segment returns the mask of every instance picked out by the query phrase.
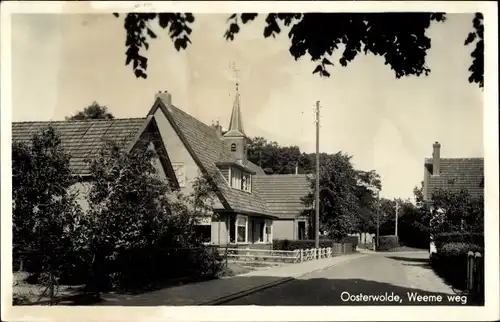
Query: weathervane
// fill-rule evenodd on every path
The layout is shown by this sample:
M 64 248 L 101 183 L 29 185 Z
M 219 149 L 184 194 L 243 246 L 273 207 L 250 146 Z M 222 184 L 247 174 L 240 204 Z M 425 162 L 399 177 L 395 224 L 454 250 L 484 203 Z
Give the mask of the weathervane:
M 231 66 L 231 70 L 232 69 L 234 74 L 234 78 L 236 82 L 236 91 L 238 91 L 239 83 L 239 71 L 241 71 L 237 68 L 235 63 L 233 62 Z

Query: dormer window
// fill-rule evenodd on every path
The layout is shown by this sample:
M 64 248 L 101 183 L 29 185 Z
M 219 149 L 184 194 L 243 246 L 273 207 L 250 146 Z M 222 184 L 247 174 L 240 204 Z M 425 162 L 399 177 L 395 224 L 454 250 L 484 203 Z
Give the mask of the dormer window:
M 232 167 L 230 173 L 230 178 L 231 176 L 230 184 L 231 188 L 232 188 L 248 192 L 251 192 L 251 175 L 237 168 Z
M 236 152 L 236 150 L 237 148 L 235 143 L 232 143 L 230 147 L 231 152 Z

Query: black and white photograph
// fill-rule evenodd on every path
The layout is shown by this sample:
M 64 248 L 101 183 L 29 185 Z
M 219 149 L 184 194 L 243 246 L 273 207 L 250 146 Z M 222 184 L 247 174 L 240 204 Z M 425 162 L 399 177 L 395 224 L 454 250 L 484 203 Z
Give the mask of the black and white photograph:
M 498 114 L 498 13 L 497 2 L 247 1 L 108 2 L 104 1 L 6 1 L 1 3 L 1 89 L 2 321 L 78 320 L 93 321 L 174 320 L 178 321 L 437 320 L 498 320 L 499 314 Z

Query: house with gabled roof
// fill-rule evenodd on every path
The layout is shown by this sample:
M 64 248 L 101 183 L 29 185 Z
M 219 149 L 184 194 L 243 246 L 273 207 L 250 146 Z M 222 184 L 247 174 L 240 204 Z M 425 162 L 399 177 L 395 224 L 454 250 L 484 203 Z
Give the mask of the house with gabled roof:
M 433 192 L 438 189 L 442 189 L 449 190 L 453 192 L 459 192 L 466 189 L 472 197 L 479 197 L 484 195 L 484 158 L 441 158 L 441 145 L 438 141 L 433 144 L 433 154 L 432 158 L 425 158 L 424 163 L 424 177 L 423 194 L 425 202 L 430 202 Z
M 433 192 L 439 189 L 447 190 L 456 193 L 466 189 L 473 198 L 484 197 L 484 158 L 441 158 L 441 145 L 438 141 L 433 144 L 433 151 L 432 158 L 424 158 L 424 165 L 423 202 L 428 205 L 431 216 L 430 226 L 436 221 L 441 221 L 447 209 L 434 209 L 432 202 L 432 196 Z M 429 250 L 431 258 L 437 251 L 432 234 L 430 237 L 430 248 Z
M 237 87 L 228 130 L 224 132 L 219 124 L 207 125 L 173 105 L 171 93 L 165 92 L 157 93 L 153 104 L 146 118 L 76 121 L 38 122 L 14 122 L 12 128 L 13 140 L 28 141 L 34 133 L 51 124 L 59 133 L 63 147 L 71 156 L 70 165 L 75 174 L 83 178 L 77 187 L 84 195 L 92 181 L 89 176 L 88 165 L 85 160 L 92 157 L 108 139 L 117 140 L 126 149 L 150 148 L 157 152 L 158 157 L 155 165 L 160 176 L 169 181 L 173 188 L 188 194 L 193 190 L 192 183 L 200 174 L 208 176 L 211 180 L 215 196 L 212 216 L 199 219 L 198 231 L 208 243 L 222 246 L 267 248 L 272 247 L 272 239 L 307 239 L 308 220 L 304 214 L 306 209 L 301 200 L 310 190 L 309 179 L 304 175 L 266 175 L 262 168 L 247 159 L 247 148 L 249 139 L 244 130 L 240 104 L 240 95 Z M 82 207 L 86 206 L 82 199 Z

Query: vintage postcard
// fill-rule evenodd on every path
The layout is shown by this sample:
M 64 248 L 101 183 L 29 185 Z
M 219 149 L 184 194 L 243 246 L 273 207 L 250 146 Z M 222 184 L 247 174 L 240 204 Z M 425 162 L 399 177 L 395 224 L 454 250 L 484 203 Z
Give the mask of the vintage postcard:
M 331 1 L 178 1 L 174 2 L 68 1 L 7 1 L 1 3 L 1 89 L 2 321 L 74 320 L 79 321 L 168 321 L 495 320 L 499 318 L 498 103 L 498 12 L 496 2 L 434 1 Z

